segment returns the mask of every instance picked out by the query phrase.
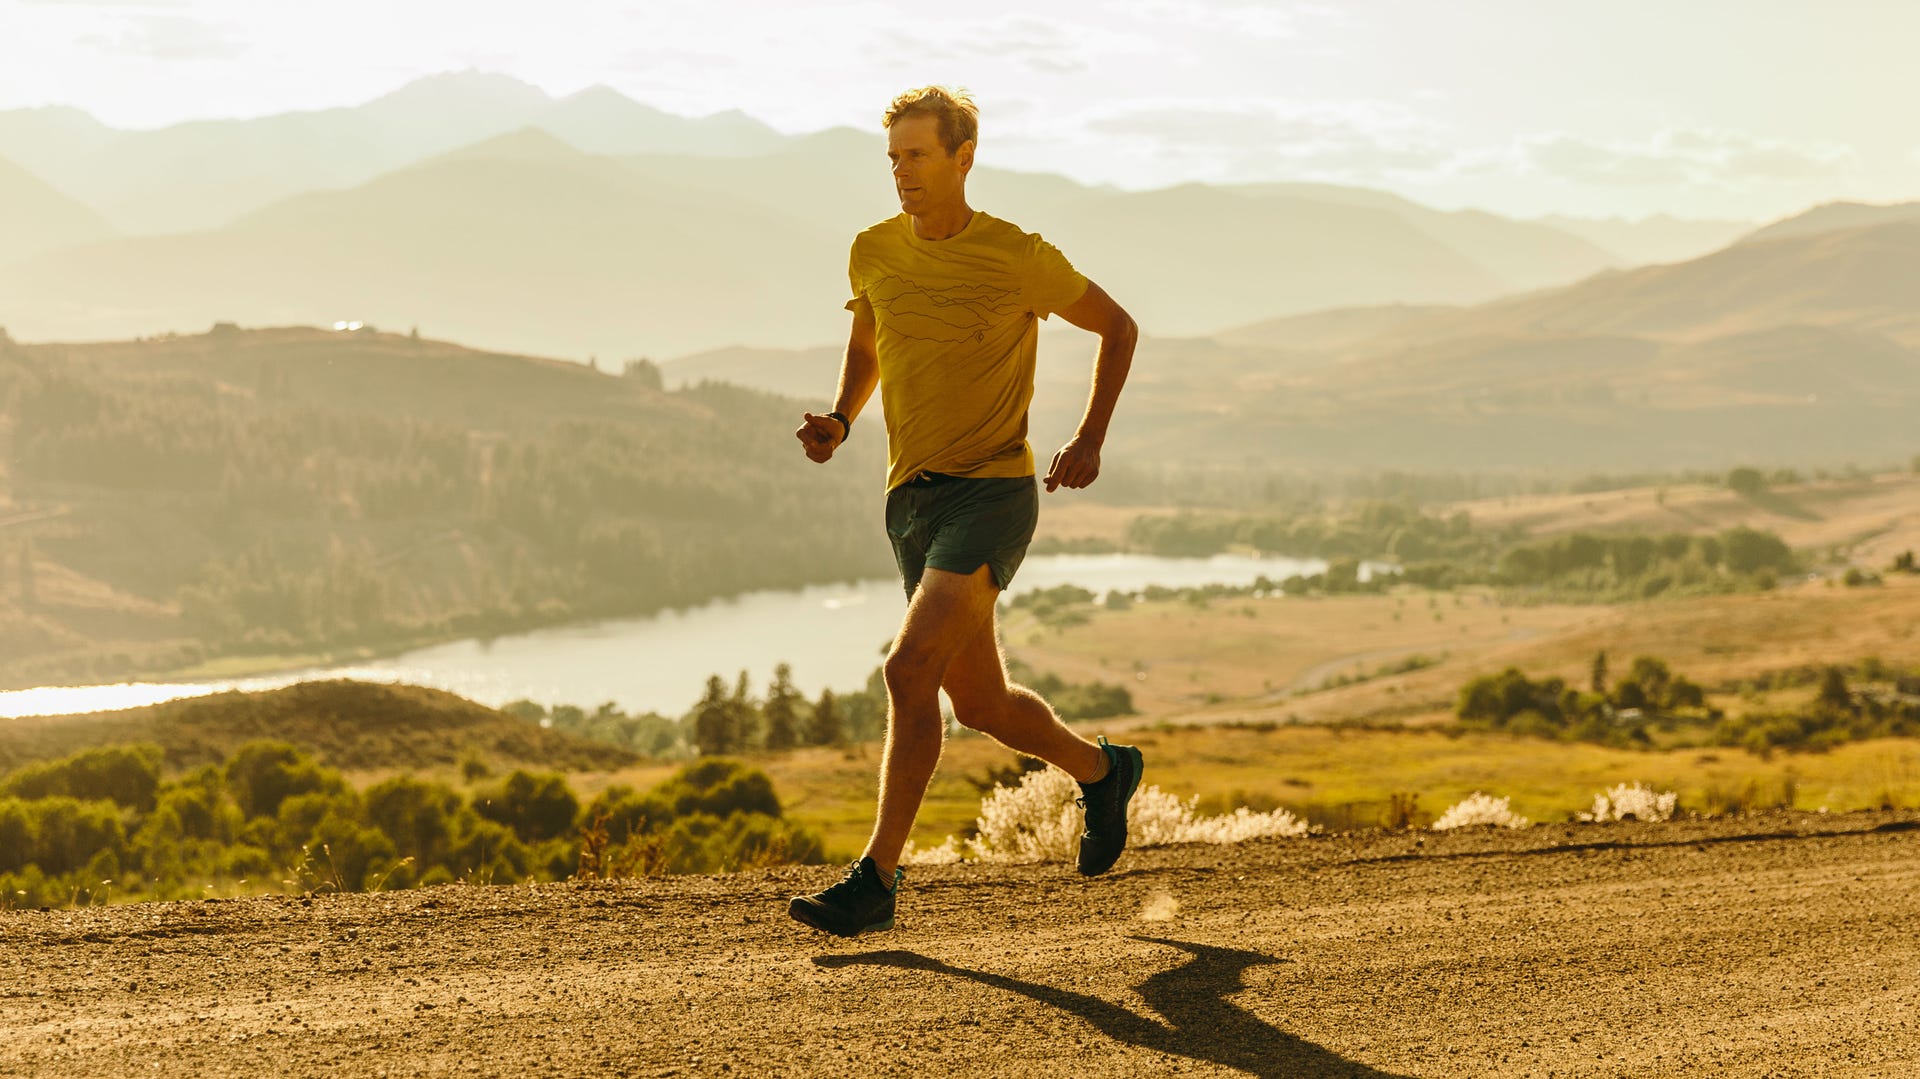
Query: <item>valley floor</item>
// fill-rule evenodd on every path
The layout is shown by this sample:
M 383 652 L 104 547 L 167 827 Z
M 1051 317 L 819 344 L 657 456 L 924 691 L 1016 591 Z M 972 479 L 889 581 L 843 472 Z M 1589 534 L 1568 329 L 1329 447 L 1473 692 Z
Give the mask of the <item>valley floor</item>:
M 1920 813 L 1839 814 L 1778 814 L 1662 824 L 1548 825 L 1517 832 L 1373 833 L 1131 852 L 1111 876 L 1087 882 L 1062 865 L 916 868 L 902 896 L 899 929 L 848 943 L 802 929 L 784 917 L 785 896 L 830 882 L 834 868 L 779 869 L 731 876 L 136 905 L 0 915 L 0 1075 L 321 1075 L 325 1074 L 888 1075 L 1198 1074 L 1271 1076 L 1910 1076 L 1920 1069 Z

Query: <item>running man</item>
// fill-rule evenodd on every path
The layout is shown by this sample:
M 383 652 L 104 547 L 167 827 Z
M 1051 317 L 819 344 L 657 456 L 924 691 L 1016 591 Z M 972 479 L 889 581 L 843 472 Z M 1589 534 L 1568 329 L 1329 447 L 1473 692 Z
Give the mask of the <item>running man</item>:
M 1076 434 L 1054 455 L 1044 479 L 1045 490 L 1088 487 L 1099 475 L 1102 445 L 1134 351 L 1138 330 L 1129 315 L 1044 239 L 969 207 L 964 185 L 975 158 L 978 110 L 964 92 L 929 86 L 896 97 L 883 119 L 901 213 L 858 234 L 850 255 L 852 327 L 832 412 L 806 415 L 796 434 L 810 460 L 824 464 L 847 438 L 877 385 L 881 391 L 890 453 L 885 522 L 909 599 L 905 620 L 883 667 L 890 705 L 876 822 L 864 855 L 837 885 L 791 901 L 792 918 L 842 937 L 893 927 L 900 857 L 942 749 L 944 731 L 937 692 L 945 688 L 960 723 L 1069 772 L 1081 785 L 1086 823 L 1078 854 L 1079 872 L 1095 876 L 1111 867 L 1126 846 L 1128 804 L 1141 780 L 1143 758 L 1136 747 L 1089 742 L 1067 727 L 1039 696 L 1007 679 L 996 627 L 996 602 L 1021 563 L 1037 523 L 1039 501 L 1026 415 L 1034 390 L 1038 321 L 1055 314 L 1101 338 L 1089 400 Z

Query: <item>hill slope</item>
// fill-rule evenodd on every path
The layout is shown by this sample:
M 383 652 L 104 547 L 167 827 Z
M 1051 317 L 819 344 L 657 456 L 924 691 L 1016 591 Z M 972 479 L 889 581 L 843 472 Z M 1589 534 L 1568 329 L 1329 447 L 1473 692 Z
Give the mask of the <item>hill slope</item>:
M 1414 834 L 1374 834 L 1130 852 L 1115 875 L 1087 882 L 1060 865 L 923 867 L 909 871 L 896 930 L 851 942 L 832 941 L 786 920 L 785 897 L 830 883 L 836 869 L 773 870 L 732 876 L 228 900 L 0 914 L 10 982 L 33 990 L 0 997 L 0 1066 L 45 1077 L 132 1073 L 160 1057 L 197 1076 L 254 1076 L 267 1059 L 281 1075 L 469 1068 L 555 1074 L 817 1075 L 895 1071 L 962 1076 L 1057 1075 L 1064 1046 L 1086 1076 L 1166 1074 L 1344 1077 L 1677 1074 L 1729 1076 L 1907 1075 L 1920 1066 L 1911 1020 L 1920 999 L 1920 937 L 1900 930 L 1920 915 L 1920 819 L 1901 812 Z
M 13 163 L 0 158 L 0 263 L 17 262 L 46 251 L 110 238 L 115 234 L 113 228 L 94 211 L 65 195 Z
M 142 742 L 160 745 L 169 770 L 221 763 L 246 742 L 265 739 L 290 742 L 311 752 L 320 763 L 342 770 L 417 771 L 455 766 L 472 754 L 496 769 L 521 767 L 570 771 L 609 770 L 636 762 L 635 754 L 537 726 L 446 692 L 421 687 L 332 681 L 304 683 L 264 693 L 228 693 L 121 711 L 85 715 L 17 718 L 0 722 L 0 774 L 32 761 L 56 759 L 93 746 Z
M 757 589 L 850 579 L 889 568 L 884 538 L 867 521 L 884 472 L 881 442 L 862 439 L 833 470 L 811 466 L 791 441 L 796 406 L 778 398 L 722 387 L 663 393 L 644 367 L 628 378 L 565 362 L 486 352 L 374 331 L 243 330 L 228 326 L 200 336 L 79 346 L 0 346 L 0 420 L 8 510 L 0 522 L 0 684 L 39 685 L 193 666 L 212 656 L 306 656 L 358 649 L 388 649 L 547 624 L 652 611 Z

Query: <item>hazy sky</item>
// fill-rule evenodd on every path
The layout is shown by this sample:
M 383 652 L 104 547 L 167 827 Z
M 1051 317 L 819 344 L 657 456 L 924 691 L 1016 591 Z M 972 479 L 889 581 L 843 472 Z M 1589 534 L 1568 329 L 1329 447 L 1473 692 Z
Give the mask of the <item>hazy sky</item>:
M 1306 179 L 1386 187 L 1440 206 L 1475 205 L 1510 214 L 1780 216 L 1829 199 L 1899 200 L 1920 197 L 1920 1 L 1890 0 L 1370 0 L 1316 3 L 1254 0 L 1134 0 L 906 5 L 849 0 L 543 0 L 325 0 L 0 0 L 0 108 L 67 103 L 127 127 L 360 103 L 427 73 L 474 68 L 510 74 L 560 95 L 600 82 L 670 111 L 694 114 L 737 108 L 790 132 L 843 124 L 874 127 L 880 104 L 905 85 L 950 81 L 971 87 L 983 106 L 982 160 L 1140 188 L 1187 180 Z

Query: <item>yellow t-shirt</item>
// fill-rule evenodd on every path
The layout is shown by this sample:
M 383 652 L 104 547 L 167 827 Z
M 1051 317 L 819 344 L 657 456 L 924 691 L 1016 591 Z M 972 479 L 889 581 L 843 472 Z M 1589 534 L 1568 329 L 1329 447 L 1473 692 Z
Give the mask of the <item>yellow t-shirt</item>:
M 1034 474 L 1034 459 L 1027 441 L 1027 415 L 1034 389 L 1038 320 L 1080 299 L 1088 282 L 1052 244 L 977 210 L 963 230 L 946 240 L 928 241 L 917 236 L 906 213 L 867 228 L 855 238 L 850 256 L 851 311 L 864 298 L 876 314 L 880 390 L 889 438 L 889 490 L 924 470 L 973 477 L 1020 477 Z

